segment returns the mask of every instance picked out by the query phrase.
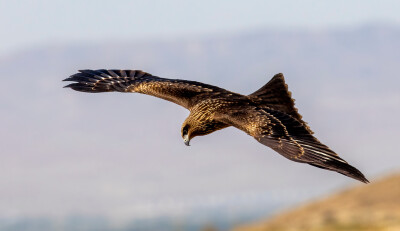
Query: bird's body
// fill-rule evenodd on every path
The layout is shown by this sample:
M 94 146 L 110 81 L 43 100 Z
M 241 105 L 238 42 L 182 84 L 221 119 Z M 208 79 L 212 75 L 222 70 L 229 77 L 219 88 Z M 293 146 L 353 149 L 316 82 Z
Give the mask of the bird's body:
M 294 106 L 294 102 L 285 82 L 282 74 L 277 74 L 264 86 L 250 95 L 242 95 L 214 86 L 193 81 L 160 78 L 141 71 L 133 70 L 84 70 L 64 80 L 77 82 L 66 86 L 78 91 L 94 93 L 115 91 L 122 92 L 133 92 L 151 95 L 176 103 L 188 109 L 191 113 L 182 125 L 182 136 L 187 146 L 193 137 L 205 135 L 230 126 L 234 126 L 252 136 L 259 142 L 271 148 L 285 157 L 293 161 L 305 163 L 322 168 L 335 171 L 366 183 L 369 182 L 361 172 L 342 159 L 334 152 L 315 138 L 312 131 Z

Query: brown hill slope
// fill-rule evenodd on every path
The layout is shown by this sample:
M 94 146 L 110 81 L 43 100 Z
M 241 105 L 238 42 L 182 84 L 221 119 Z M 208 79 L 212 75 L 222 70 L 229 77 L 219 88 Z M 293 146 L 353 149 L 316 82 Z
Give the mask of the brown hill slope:
M 299 230 L 309 230 L 307 231 L 322 230 L 326 231 L 335 230 L 372 230 L 376 231 L 383 230 L 400 230 L 400 173 L 377 181 L 370 184 L 356 187 L 342 192 L 324 199 L 305 205 L 291 211 L 278 215 L 267 221 L 242 227 L 238 227 L 235 231 L 269 231 L 288 230 L 292 231 Z

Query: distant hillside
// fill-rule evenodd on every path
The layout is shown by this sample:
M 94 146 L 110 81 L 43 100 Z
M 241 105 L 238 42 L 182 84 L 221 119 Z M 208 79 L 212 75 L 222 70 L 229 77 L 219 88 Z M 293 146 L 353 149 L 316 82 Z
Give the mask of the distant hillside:
M 238 231 L 250 231 L 289 230 L 291 231 L 300 230 L 380 230 L 400 230 L 400 173 L 367 185 L 362 186 L 347 190 L 322 200 L 305 205 L 293 210 L 274 217 L 266 222 L 247 226 L 236 229 Z

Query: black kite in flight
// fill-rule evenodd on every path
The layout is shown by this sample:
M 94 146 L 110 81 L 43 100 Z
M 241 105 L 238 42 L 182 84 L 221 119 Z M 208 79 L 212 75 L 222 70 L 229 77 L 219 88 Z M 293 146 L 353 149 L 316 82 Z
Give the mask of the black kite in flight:
M 189 110 L 190 114 L 183 124 L 181 130 L 184 141 L 187 146 L 193 137 L 205 135 L 230 126 L 234 126 L 252 136 L 259 142 L 269 147 L 290 160 L 309 164 L 321 168 L 335 171 L 368 184 L 368 181 L 360 171 L 350 165 L 312 135 L 312 131 L 294 106 L 294 102 L 289 91 L 282 74 L 277 74 L 264 86 L 250 95 L 242 95 L 214 86 L 193 81 L 161 78 L 139 70 L 105 70 L 82 70 L 63 81 L 72 81 L 76 82 L 65 86 L 78 91 L 93 93 L 102 92 L 135 92 L 155 96 L 178 104 Z

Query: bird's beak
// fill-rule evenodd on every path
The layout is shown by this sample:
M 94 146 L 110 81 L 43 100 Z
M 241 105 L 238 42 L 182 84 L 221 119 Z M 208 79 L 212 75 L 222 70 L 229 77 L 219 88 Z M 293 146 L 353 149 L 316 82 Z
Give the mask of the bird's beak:
M 190 144 L 190 140 L 188 136 L 188 135 L 186 135 L 183 137 L 185 145 L 190 146 L 190 145 L 189 142 Z

